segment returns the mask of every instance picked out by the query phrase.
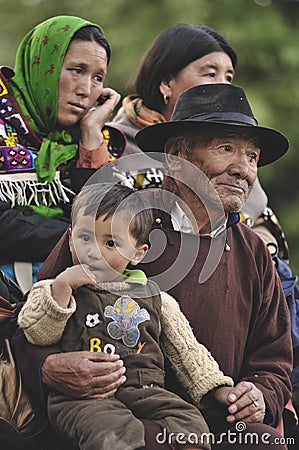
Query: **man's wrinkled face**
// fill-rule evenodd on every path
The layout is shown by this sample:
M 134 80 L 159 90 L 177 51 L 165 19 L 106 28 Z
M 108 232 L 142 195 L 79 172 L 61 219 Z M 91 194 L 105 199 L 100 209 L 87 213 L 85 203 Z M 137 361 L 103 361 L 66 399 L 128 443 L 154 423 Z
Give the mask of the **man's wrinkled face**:
M 223 205 L 225 213 L 240 211 L 249 194 L 257 175 L 257 165 L 260 153 L 260 149 L 257 145 L 254 140 L 247 136 L 240 137 L 228 134 L 227 137 L 222 135 L 211 140 L 208 145 L 197 145 L 187 156 L 179 153 L 178 156 L 186 159 L 193 164 L 205 174 L 216 191 Z

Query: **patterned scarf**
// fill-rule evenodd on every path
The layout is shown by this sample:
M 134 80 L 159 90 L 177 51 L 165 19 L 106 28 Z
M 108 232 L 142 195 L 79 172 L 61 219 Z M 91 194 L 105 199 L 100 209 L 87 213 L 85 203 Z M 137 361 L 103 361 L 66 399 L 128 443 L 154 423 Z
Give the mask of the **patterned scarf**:
M 73 35 L 84 26 L 91 25 L 95 26 L 103 33 L 99 26 L 88 21 L 74 16 L 58 16 L 49 19 L 33 28 L 25 37 L 19 46 L 16 57 L 15 74 L 9 85 L 17 100 L 22 113 L 35 133 L 43 139 L 35 163 L 36 170 L 39 181 L 49 183 L 55 178 L 56 168 L 61 164 L 71 159 L 76 155 L 77 149 L 76 143 L 68 131 L 59 129 L 57 122 L 58 85 L 64 57 Z
M 166 120 L 164 116 L 156 111 L 148 108 L 144 105 L 142 99 L 137 97 L 136 95 L 129 95 L 123 99 L 123 107 L 128 117 L 132 123 L 136 126 L 141 129 L 149 125 L 152 125 L 157 123 L 166 122 Z

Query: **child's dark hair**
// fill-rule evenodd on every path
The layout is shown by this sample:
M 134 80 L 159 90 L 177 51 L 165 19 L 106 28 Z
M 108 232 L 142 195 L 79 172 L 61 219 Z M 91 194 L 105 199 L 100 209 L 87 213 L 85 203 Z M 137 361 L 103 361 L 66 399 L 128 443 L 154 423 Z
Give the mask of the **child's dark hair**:
M 106 183 L 97 183 L 90 185 L 84 186 L 74 200 L 72 207 L 72 225 L 74 228 L 79 210 L 83 210 L 83 215 L 90 215 L 95 216 L 95 221 L 101 216 L 105 216 L 104 220 L 111 217 L 116 213 L 121 215 L 125 219 L 129 220 L 129 231 L 131 235 L 136 241 L 137 246 L 148 243 L 149 237 L 153 222 L 153 215 L 151 209 L 146 207 L 142 199 L 141 193 L 136 192 L 129 187 L 118 184 L 113 185 Z

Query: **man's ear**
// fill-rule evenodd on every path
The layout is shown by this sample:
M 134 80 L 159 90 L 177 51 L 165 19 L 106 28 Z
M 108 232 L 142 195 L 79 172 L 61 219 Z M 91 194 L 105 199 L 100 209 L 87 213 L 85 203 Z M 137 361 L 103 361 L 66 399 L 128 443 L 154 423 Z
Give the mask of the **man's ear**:
M 149 248 L 148 244 L 143 244 L 142 246 L 138 247 L 133 258 L 130 262 L 130 264 L 134 266 L 140 263 L 145 256 L 149 249 Z
M 166 143 L 165 148 L 165 163 L 168 168 L 170 173 L 173 172 L 181 171 L 181 159 L 178 155 L 178 151 L 175 146 L 175 145 L 172 144 L 172 140 L 171 139 Z

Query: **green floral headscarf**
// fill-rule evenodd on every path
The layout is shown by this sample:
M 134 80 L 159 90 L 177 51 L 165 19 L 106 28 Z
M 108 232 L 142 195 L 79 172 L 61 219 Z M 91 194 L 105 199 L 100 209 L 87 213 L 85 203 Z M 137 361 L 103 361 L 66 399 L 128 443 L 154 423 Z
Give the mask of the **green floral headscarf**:
M 75 156 L 77 147 L 68 131 L 59 129 L 57 125 L 57 110 L 59 78 L 65 54 L 73 36 L 82 27 L 90 25 L 97 27 L 103 35 L 103 31 L 99 26 L 79 17 L 69 16 L 56 16 L 41 23 L 31 30 L 22 41 L 17 51 L 15 69 L 15 75 L 10 82 L 10 86 L 17 99 L 22 112 L 31 127 L 42 140 L 41 146 L 35 163 L 38 180 L 51 182 L 55 176 L 56 169 L 59 165 Z

